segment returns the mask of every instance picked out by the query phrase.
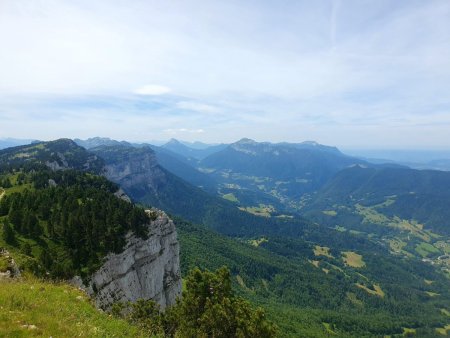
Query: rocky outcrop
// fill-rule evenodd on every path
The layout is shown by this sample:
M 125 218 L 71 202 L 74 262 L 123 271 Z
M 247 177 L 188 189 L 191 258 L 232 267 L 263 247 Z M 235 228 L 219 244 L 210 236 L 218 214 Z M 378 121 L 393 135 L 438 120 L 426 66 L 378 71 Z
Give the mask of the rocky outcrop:
M 118 147 L 106 153 L 105 148 L 99 150 L 98 154 L 105 159 L 106 164 L 104 168 L 104 175 L 110 180 L 118 184 L 127 193 L 135 197 L 150 192 L 157 195 L 160 188 L 166 184 L 167 179 L 166 174 L 157 161 L 156 156 L 152 149 L 145 147 L 137 149 L 130 147 Z
M 102 173 L 107 179 L 119 185 L 124 192 L 134 200 L 146 205 L 150 205 L 162 208 L 162 209 L 172 211 L 167 203 L 160 203 L 167 200 L 167 196 L 177 189 L 173 184 L 174 181 L 180 181 L 179 179 L 160 166 L 157 160 L 155 152 L 148 146 L 141 147 L 121 146 L 105 147 L 94 148 L 92 152 L 104 160 L 105 164 Z
M 115 302 L 136 301 L 140 299 L 153 299 L 160 305 L 162 309 L 175 303 L 176 298 L 181 295 L 181 277 L 179 259 L 179 245 L 175 225 L 164 212 L 153 209 L 148 211 L 155 220 L 148 225 L 148 239 L 140 239 L 131 234 L 127 234 L 127 243 L 124 251 L 119 254 L 109 254 L 100 269 L 92 275 L 85 291 L 94 299 L 97 306 L 106 310 Z
M 21 273 L 16 263 L 13 258 L 8 251 L 2 248 L 0 248 L 0 259 L 4 262 L 6 262 L 6 268 L 4 269 L 0 269 L 0 279 L 5 278 L 16 278 L 21 277 Z
M 131 200 L 129 196 L 127 195 L 126 194 L 120 187 L 119 190 L 114 193 L 115 196 L 129 203 L 131 203 Z

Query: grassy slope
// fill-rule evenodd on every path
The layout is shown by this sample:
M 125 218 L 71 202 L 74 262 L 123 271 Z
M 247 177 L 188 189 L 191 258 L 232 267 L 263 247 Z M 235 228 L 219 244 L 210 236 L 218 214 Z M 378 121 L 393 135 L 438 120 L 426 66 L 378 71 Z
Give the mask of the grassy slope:
M 143 333 L 123 320 L 119 320 L 97 310 L 90 302 L 84 293 L 68 285 L 43 282 L 32 279 L 25 279 L 18 281 L 0 280 L 0 337 L 27 337 L 31 336 L 46 337 L 144 337 Z

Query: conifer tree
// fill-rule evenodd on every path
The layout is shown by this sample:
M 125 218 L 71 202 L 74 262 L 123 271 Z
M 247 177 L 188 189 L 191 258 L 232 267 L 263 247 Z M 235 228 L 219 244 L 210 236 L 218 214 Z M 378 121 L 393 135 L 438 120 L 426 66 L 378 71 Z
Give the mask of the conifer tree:
M 15 245 L 16 244 L 16 240 L 15 233 L 11 226 L 10 225 L 8 220 L 6 219 L 3 224 L 2 229 L 2 234 L 5 241 L 7 243 L 11 245 Z

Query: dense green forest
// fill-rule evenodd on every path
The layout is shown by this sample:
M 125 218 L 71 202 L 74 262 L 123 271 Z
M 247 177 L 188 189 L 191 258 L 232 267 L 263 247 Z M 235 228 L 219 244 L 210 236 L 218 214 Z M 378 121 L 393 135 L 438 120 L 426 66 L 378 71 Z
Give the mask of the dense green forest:
M 34 269 L 38 272 L 40 266 L 54 277 L 69 278 L 76 274 L 85 275 L 95 270 L 102 258 L 109 252 L 120 252 L 125 242 L 125 234 L 130 230 L 142 237 L 146 237 L 146 226 L 150 220 L 144 210 L 114 196 L 117 186 L 101 177 L 71 170 L 55 171 L 38 166 L 28 168 L 29 172 L 16 170 L 11 173 L 2 173 L 3 180 L 14 181 L 14 186 L 6 189 L 6 195 L 0 201 L 0 218 L 3 224 L 4 232 L 8 234 L 5 239 L 10 245 L 20 247 L 23 254 L 36 257 Z
M 311 196 L 311 200 L 304 209 L 308 211 L 334 210 L 337 206 L 352 207 L 358 203 L 364 206 L 370 206 L 377 205 L 390 200 L 390 202 L 381 206 L 380 211 L 387 216 L 396 216 L 407 219 L 415 219 L 425 225 L 427 229 L 450 236 L 450 212 L 448 205 L 450 198 L 450 173 L 433 170 L 423 170 L 383 168 L 384 169 L 366 168 L 357 166 L 340 172 L 319 191 Z M 356 218 L 355 222 L 345 222 L 357 224 L 362 222 Z
M 335 335 L 345 337 L 362 337 L 403 334 L 405 328 L 410 328 L 424 336 L 435 336 L 435 328 L 444 327 L 448 321 L 444 310 L 448 311 L 448 301 L 450 297 L 447 279 L 438 273 L 433 268 L 415 260 L 400 260 L 377 251 L 373 252 L 358 250 L 366 264 L 362 267 L 349 266 L 340 258 L 341 252 L 331 248 L 328 256 L 314 255 L 315 244 L 298 239 L 290 239 L 279 237 L 266 237 L 257 247 L 253 241 L 237 241 L 202 227 L 177 219 L 176 223 L 181 243 L 182 268 L 185 273 L 195 266 L 211 269 L 228 266 L 234 276 L 234 284 L 240 294 L 267 309 L 269 317 L 280 326 L 280 336 L 290 336 L 325 337 L 333 331 Z M 378 285 L 384 294 L 375 293 Z M 440 295 L 435 297 L 429 295 L 428 292 Z

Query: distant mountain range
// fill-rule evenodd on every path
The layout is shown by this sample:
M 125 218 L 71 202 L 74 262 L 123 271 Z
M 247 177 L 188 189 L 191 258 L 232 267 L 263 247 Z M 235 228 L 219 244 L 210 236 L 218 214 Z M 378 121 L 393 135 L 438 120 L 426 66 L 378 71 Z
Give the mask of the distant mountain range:
M 195 143 L 189 144 L 183 143 L 175 139 L 171 139 L 168 143 L 162 145 L 162 148 L 170 150 L 173 152 L 178 154 L 187 158 L 192 158 L 197 160 L 201 160 L 208 156 L 217 152 L 227 147 L 226 144 L 213 145 L 209 145 L 201 143 Z
M 143 158 L 152 159 L 153 169 L 147 169 L 147 178 L 143 182 L 136 179 L 138 172 L 131 170 L 132 184 L 128 187 L 123 180 L 112 179 L 118 183 L 129 188 L 128 193 L 140 202 L 152 204 L 192 221 L 205 224 L 227 234 L 240 236 L 274 234 L 305 235 L 293 224 L 305 222 L 303 216 L 326 226 L 373 236 L 372 239 L 383 245 L 392 236 L 405 243 L 403 253 L 429 257 L 446 253 L 447 243 L 444 247 L 437 236 L 450 234 L 450 217 L 447 206 L 450 200 L 450 173 L 430 170 L 417 170 L 391 163 L 385 164 L 375 164 L 343 154 L 336 148 L 309 142 L 296 144 L 284 143 L 258 143 L 247 138 L 221 148 L 216 147 L 214 152 L 200 160 L 194 159 L 189 154 L 183 157 L 180 150 L 188 147 L 172 139 L 169 145 L 177 145 L 178 153 L 163 147 L 116 143 L 106 140 L 106 145 L 91 149 L 99 156 L 117 166 L 136 162 L 136 168 L 146 168 Z M 431 246 L 426 254 L 418 248 L 425 243 Z M 157 173 L 150 171 L 158 168 Z
M 89 150 L 104 160 L 106 164 L 106 176 L 111 180 L 121 186 L 127 194 L 137 202 L 148 205 L 152 205 L 196 223 L 201 223 L 228 235 L 243 236 L 267 233 L 294 232 L 298 233 L 302 231 L 300 225 L 308 224 L 305 220 L 300 218 L 288 224 L 282 220 L 276 219 L 263 219 L 239 209 L 233 203 L 222 198 L 214 193 L 210 194 L 175 175 L 160 165 L 157 154 L 150 146 L 136 147 L 121 145 L 117 146 L 100 146 Z
M 223 188 L 230 188 L 235 187 L 239 190 L 249 190 L 260 195 L 265 194 L 276 198 L 287 206 L 291 200 L 298 198 L 303 194 L 319 188 L 336 173 L 342 169 L 356 164 L 369 165 L 365 161 L 342 154 L 338 149 L 309 142 L 297 144 L 282 143 L 274 144 L 265 142 L 259 143 L 249 139 L 243 139 L 203 159 L 198 164 L 199 170 L 209 173 L 219 182 Z
M 201 159 L 182 155 L 167 148 L 98 138 L 87 142 L 80 141 L 89 151 L 68 139 L 0 150 L 0 183 L 7 179 L 25 190 L 33 187 L 26 181 L 19 183 L 20 168 L 34 168 L 27 175 L 44 178 L 38 182 L 47 186 L 51 182 L 39 170 L 63 172 L 69 169 L 82 173 L 88 181 L 92 175 L 101 187 L 100 174 L 118 184 L 132 200 L 145 206 L 156 206 L 165 210 L 175 217 L 181 243 L 181 262 L 183 271 L 196 266 L 213 269 L 223 265 L 229 266 L 233 275 L 234 288 L 251 301 L 264 306 L 279 325 L 282 336 L 325 337 L 331 335 L 338 337 L 370 337 L 403 335 L 405 329 L 414 330 L 420 336 L 432 336 L 445 325 L 448 319 L 450 292 L 448 288 L 449 268 L 449 234 L 450 172 L 416 170 L 390 165 L 376 165 L 341 153 L 338 149 L 309 142 L 297 144 L 281 143 L 259 143 L 246 138 L 216 151 Z

